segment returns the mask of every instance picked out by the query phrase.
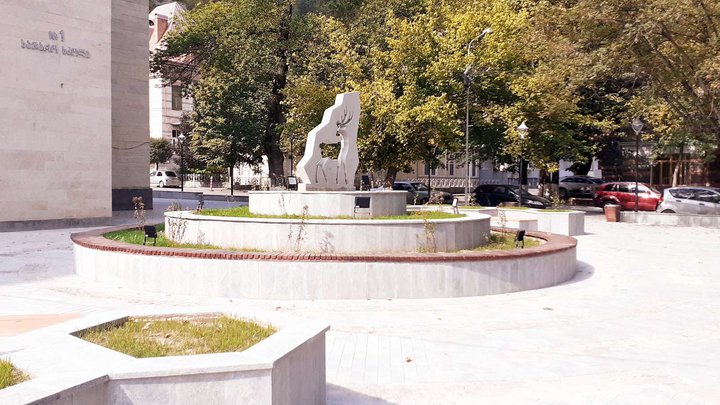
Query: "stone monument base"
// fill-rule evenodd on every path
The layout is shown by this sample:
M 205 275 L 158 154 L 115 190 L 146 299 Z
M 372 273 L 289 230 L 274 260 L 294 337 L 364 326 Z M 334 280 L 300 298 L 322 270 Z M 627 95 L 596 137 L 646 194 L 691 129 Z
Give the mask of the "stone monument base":
M 298 183 L 298 191 L 354 191 L 357 189 L 353 185 L 349 185 L 345 186 L 336 185 L 332 186 L 324 184 L 318 184 Z
M 288 215 L 326 217 L 373 217 L 406 215 L 406 191 L 261 191 L 250 191 L 249 196 L 249 208 L 252 213 L 264 215 Z

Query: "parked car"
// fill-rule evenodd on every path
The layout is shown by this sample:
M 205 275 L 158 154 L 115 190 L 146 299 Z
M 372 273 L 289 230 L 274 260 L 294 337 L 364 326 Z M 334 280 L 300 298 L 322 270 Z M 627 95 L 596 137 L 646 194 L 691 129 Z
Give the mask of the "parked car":
M 560 197 L 564 199 L 570 197 L 579 197 L 592 198 L 596 189 L 603 183 L 602 179 L 594 177 L 581 175 L 571 176 L 560 179 L 558 192 Z
M 696 214 L 702 215 L 709 214 L 720 215 L 720 189 L 707 187 L 672 187 L 664 190 L 662 199 L 656 210 L 657 212 L 666 213 L 673 213 Z
M 609 182 L 601 185 L 596 191 L 594 197 L 594 204 L 599 207 L 610 204 L 620 205 L 622 210 L 634 210 L 635 206 L 635 182 Z M 655 211 L 660 201 L 661 196 L 660 192 L 648 185 L 643 183 L 638 183 L 638 210 L 649 211 Z
M 159 171 L 154 171 L 150 173 L 150 181 L 151 187 L 153 186 L 162 188 L 165 187 L 180 187 L 180 179 L 174 171 L 161 170 Z
M 393 190 L 403 191 L 407 191 L 407 204 L 413 205 L 420 204 L 427 204 L 430 200 L 429 192 L 428 188 L 425 184 L 420 182 L 396 181 L 393 185 Z M 451 204 L 454 197 L 452 194 L 438 190 L 432 190 L 433 196 L 439 196 L 444 204 Z
M 475 188 L 473 192 L 475 196 L 475 200 L 477 204 L 485 206 L 496 206 L 503 203 L 519 203 L 519 187 L 515 185 L 502 184 L 500 185 L 481 185 Z M 522 206 L 533 208 L 550 208 L 551 202 L 544 198 L 537 196 L 531 194 L 525 190 L 522 191 Z

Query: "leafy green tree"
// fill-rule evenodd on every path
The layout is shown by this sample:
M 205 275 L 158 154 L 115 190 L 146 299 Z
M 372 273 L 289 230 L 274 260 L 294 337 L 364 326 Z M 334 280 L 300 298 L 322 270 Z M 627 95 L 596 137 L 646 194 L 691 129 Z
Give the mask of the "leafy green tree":
M 714 148 L 720 139 L 720 108 L 717 103 L 720 91 L 720 27 L 719 23 L 720 3 L 701 0 L 651 0 L 642 2 L 631 0 L 610 0 L 599 3 L 588 0 L 580 0 L 575 2 L 557 3 L 552 10 L 556 26 L 555 32 L 570 40 L 577 59 L 585 62 L 584 74 L 588 77 L 601 75 L 618 77 L 633 76 L 637 81 L 625 122 L 626 128 L 632 116 L 643 116 L 654 133 L 648 135 L 662 140 L 661 144 L 676 145 L 691 141 Z
M 151 70 L 162 75 L 167 82 L 182 82 L 186 92 L 193 96 L 196 104 L 195 113 L 191 116 L 192 130 L 199 142 L 226 139 L 228 146 L 227 164 L 243 163 L 260 164 L 263 155 L 267 156 L 271 177 L 278 178 L 283 177 L 283 157 L 278 136 L 285 119 L 282 107 L 288 67 L 287 54 L 292 18 L 292 3 L 288 1 L 244 0 L 219 0 L 199 4 L 178 22 L 178 29 L 168 34 L 165 47 L 154 54 L 151 63 Z
M 396 1 L 383 3 L 375 0 L 363 4 L 354 18 L 346 21 L 327 16 L 311 15 L 307 21 L 318 29 L 301 38 L 313 38 L 305 44 L 311 45 L 294 53 L 296 57 L 290 67 L 289 85 L 287 89 L 288 121 L 286 133 L 300 139 L 318 122 L 323 110 L 330 104 L 335 93 L 343 91 L 360 91 L 362 100 L 362 112 L 358 146 L 364 170 L 386 169 L 388 183 L 393 181 L 398 170 L 409 170 L 412 162 L 425 159 L 430 151 L 440 153 L 457 147 L 459 123 L 455 109 L 446 94 L 433 86 L 431 77 L 425 72 L 425 67 L 440 55 L 434 45 L 431 19 L 410 10 L 421 10 L 420 1 Z M 426 38 L 431 42 L 422 44 Z
M 159 164 L 167 162 L 173 156 L 173 151 L 169 141 L 165 139 L 160 139 L 152 138 L 150 141 L 150 162 L 156 164 L 156 170 L 159 170 Z

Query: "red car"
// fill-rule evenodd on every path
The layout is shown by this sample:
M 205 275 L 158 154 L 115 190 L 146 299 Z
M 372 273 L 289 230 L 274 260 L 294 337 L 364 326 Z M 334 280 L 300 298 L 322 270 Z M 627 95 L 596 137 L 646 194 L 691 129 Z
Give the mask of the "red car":
M 603 184 L 594 192 L 594 204 L 599 207 L 609 204 L 615 204 L 620 205 L 622 210 L 634 210 L 635 206 L 635 182 L 613 182 Z M 647 211 L 655 211 L 661 200 L 661 193 L 647 184 L 642 183 L 638 183 L 638 210 Z

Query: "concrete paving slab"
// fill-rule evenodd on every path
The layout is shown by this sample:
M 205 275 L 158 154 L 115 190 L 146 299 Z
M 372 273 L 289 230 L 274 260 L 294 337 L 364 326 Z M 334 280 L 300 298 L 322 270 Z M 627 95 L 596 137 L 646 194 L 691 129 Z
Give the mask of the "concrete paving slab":
M 327 335 L 328 404 L 524 404 L 677 404 L 716 403 L 720 395 L 720 301 L 717 296 L 720 289 L 720 229 L 652 227 L 626 223 L 606 223 L 601 215 L 586 217 L 586 234 L 577 237 L 580 272 L 572 281 L 552 288 L 496 296 L 416 300 L 269 301 L 206 298 L 200 295 L 174 296 L 133 291 L 96 284 L 74 276 L 69 230 L 0 233 L 0 315 L 77 313 L 91 314 L 107 310 L 163 309 L 241 306 L 249 311 L 270 311 L 331 323 L 333 328 Z M 132 221 L 132 217 L 117 215 L 116 221 Z M 0 357 L 4 338 L 0 338 Z

